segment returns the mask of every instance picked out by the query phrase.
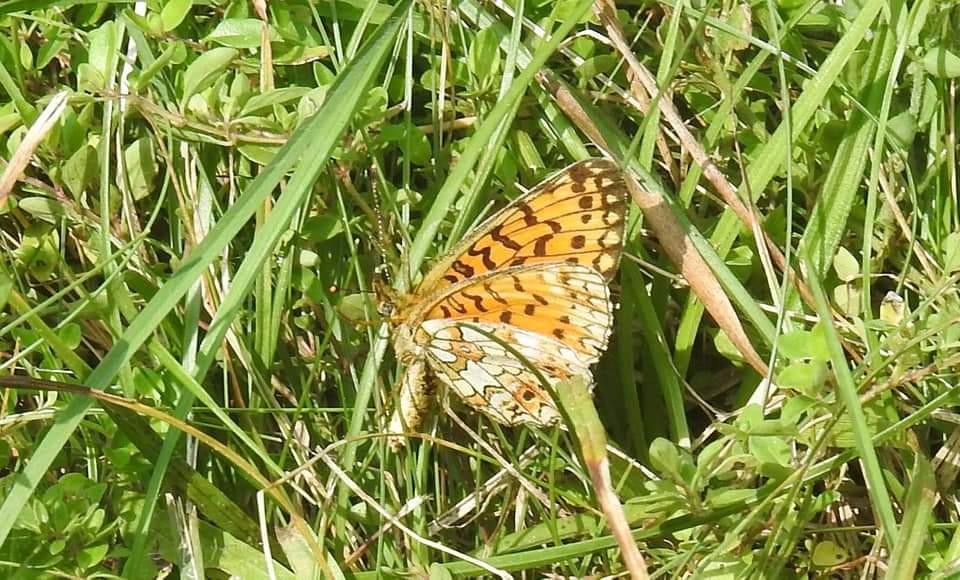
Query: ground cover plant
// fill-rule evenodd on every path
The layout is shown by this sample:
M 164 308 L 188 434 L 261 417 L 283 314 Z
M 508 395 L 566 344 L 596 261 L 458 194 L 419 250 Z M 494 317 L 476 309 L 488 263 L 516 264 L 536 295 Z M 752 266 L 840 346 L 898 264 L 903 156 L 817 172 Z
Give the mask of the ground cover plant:
M 953 578 L 960 575 L 957 379 L 960 357 L 960 198 L 957 171 L 958 4 L 930 0 L 827 3 L 815 0 L 596 2 L 234 2 L 60 3 L 20 0 L 0 5 L 0 156 L 4 159 L 0 188 L 0 564 L 3 577 L 315 577 L 588 576 Z M 396 452 L 385 435 L 403 367 L 391 349 L 385 296 L 410 290 L 434 261 L 481 222 L 548 176 L 587 157 L 612 159 L 630 191 L 622 262 L 610 288 L 616 305 L 611 343 L 596 368 L 592 400 L 575 380 L 557 392 L 573 429 L 502 426 L 443 392 L 419 430 Z

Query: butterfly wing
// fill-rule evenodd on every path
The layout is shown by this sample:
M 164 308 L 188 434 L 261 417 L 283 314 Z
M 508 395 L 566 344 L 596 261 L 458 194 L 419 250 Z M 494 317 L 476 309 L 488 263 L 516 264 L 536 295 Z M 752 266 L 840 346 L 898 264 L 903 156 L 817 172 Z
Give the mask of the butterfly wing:
M 590 377 L 589 366 L 598 359 L 610 335 L 613 309 L 606 284 L 614 275 L 622 253 L 626 207 L 626 189 L 622 173 L 611 160 L 592 159 L 573 164 L 550 178 L 484 222 L 433 267 L 413 294 L 407 297 L 398 319 L 402 320 L 395 336 L 394 352 L 409 365 L 401 385 L 400 403 L 391 423 L 391 432 L 417 428 L 433 396 L 432 378 L 446 385 L 469 405 L 508 426 L 523 423 L 550 425 L 560 418 L 555 405 L 530 367 L 536 368 L 552 385 L 578 374 Z M 394 447 L 402 446 L 402 438 L 393 438 Z M 508 343 L 521 357 L 502 346 Z
M 447 289 L 441 296 L 427 306 L 422 317 L 425 321 L 440 320 L 462 323 L 468 322 L 502 325 L 552 339 L 563 347 L 563 355 L 575 358 L 584 366 L 588 366 L 597 360 L 606 346 L 612 322 L 612 308 L 609 290 L 603 277 L 592 268 L 577 264 L 560 263 L 513 267 L 474 278 Z
M 552 400 L 531 368 L 536 368 L 552 386 L 577 374 L 590 379 L 589 366 L 596 361 L 606 345 L 611 329 L 613 308 L 604 278 L 592 268 L 575 264 L 542 264 L 508 269 L 457 285 L 428 311 L 439 316 L 424 320 L 417 335 L 432 375 L 455 392 L 469 405 L 505 425 L 525 423 L 543 426 L 557 422 L 560 416 Z
M 476 228 L 429 272 L 415 294 L 429 295 L 470 278 L 507 267 L 543 263 L 564 262 L 591 266 L 609 281 L 618 267 L 623 241 L 626 206 L 626 188 L 622 173 L 613 162 L 605 159 L 589 159 L 574 164 L 547 179 Z

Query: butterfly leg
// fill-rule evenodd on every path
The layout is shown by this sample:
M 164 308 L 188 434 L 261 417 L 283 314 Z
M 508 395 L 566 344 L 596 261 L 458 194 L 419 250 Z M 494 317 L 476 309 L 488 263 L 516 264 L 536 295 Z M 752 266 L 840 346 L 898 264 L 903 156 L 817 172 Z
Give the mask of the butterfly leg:
M 426 362 L 422 360 L 414 360 L 407 366 L 401 381 L 399 398 L 390 421 L 388 432 L 393 433 L 401 433 L 416 432 L 422 423 L 434 401 L 436 394 L 435 382 L 428 378 Z M 402 449 L 406 444 L 406 438 L 401 436 L 392 436 L 387 439 L 389 444 L 394 451 Z

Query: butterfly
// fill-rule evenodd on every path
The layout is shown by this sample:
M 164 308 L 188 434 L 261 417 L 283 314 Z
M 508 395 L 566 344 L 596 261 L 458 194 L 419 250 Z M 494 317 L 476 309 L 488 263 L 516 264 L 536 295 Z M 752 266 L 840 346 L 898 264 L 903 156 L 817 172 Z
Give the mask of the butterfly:
M 627 200 L 623 174 L 613 161 L 590 158 L 571 165 L 548 178 L 481 224 L 430 269 L 414 291 L 390 305 L 394 353 L 405 369 L 401 378 L 399 399 L 388 429 L 391 434 L 416 431 L 429 411 L 439 386 L 457 394 L 469 406 L 506 426 L 524 424 L 547 426 L 558 423 L 561 415 L 530 364 L 553 386 L 578 374 L 592 380 L 590 369 L 606 348 L 611 331 L 614 307 L 607 284 L 617 272 L 622 251 Z M 389 440 L 394 449 L 404 446 L 404 439 L 396 435 Z

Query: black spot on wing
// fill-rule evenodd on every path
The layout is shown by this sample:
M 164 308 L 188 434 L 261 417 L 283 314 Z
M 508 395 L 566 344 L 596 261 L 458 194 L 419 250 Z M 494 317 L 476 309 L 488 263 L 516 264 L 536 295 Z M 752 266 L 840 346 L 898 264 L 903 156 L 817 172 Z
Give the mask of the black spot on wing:
M 537 239 L 534 245 L 533 252 L 534 256 L 541 257 L 545 256 L 547 252 L 547 244 L 553 237 L 553 235 L 544 235 Z

